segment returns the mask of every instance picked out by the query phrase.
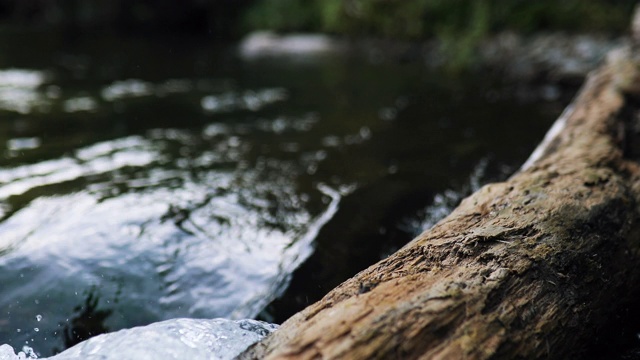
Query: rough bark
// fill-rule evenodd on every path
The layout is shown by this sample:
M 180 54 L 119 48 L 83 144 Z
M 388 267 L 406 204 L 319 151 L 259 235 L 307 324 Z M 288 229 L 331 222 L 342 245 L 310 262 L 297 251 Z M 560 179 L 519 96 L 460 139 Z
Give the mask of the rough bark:
M 584 343 L 629 299 L 640 277 L 640 180 L 639 153 L 630 139 L 637 135 L 638 103 L 634 98 L 638 76 L 636 63 L 629 49 L 610 55 L 608 62 L 590 75 L 579 94 L 562 116 L 533 159 L 506 182 L 487 185 L 465 200 L 453 213 L 390 257 L 375 264 L 333 290 L 321 300 L 286 321 L 279 330 L 240 356 L 245 359 L 380 359 L 384 358 L 419 359 L 568 358 L 577 356 Z

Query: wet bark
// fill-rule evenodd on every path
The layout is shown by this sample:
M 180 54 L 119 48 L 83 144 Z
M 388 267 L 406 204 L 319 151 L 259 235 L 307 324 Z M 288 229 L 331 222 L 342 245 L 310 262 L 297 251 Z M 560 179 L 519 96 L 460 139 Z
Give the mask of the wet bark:
M 590 74 L 580 93 L 557 122 L 530 161 L 506 182 L 487 185 L 465 200 L 454 212 L 393 255 L 363 271 L 284 323 L 279 330 L 241 355 L 242 359 L 423 359 L 566 358 L 579 357 L 584 345 L 632 296 L 640 278 L 640 175 L 638 137 L 640 115 L 638 63 L 634 48 L 611 53 L 606 64 Z

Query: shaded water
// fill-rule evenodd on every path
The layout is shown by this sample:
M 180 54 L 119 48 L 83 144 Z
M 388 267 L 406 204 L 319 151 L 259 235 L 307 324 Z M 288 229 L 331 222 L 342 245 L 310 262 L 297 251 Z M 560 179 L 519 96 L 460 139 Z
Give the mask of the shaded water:
M 442 216 L 464 195 L 485 181 L 505 178 L 525 160 L 567 101 L 556 96 L 558 88 L 512 85 L 483 74 L 455 78 L 431 71 L 418 62 L 372 61 L 360 56 L 276 58 L 241 61 L 231 48 L 177 39 L 88 39 L 69 44 L 60 39 L 13 33 L 0 38 L 0 285 L 0 341 L 18 349 L 29 344 L 41 355 L 51 355 L 92 335 L 176 317 L 260 318 L 280 322 L 356 272 L 396 250 L 423 228 Z

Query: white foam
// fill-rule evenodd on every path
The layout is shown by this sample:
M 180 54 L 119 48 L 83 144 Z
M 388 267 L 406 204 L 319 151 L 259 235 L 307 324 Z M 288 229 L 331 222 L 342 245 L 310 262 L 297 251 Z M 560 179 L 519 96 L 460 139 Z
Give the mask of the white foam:
M 277 329 L 277 325 L 254 320 L 198 319 L 179 318 L 155 323 L 146 326 L 136 327 L 94 337 L 48 359 L 53 360 L 84 360 L 159 359 L 169 360 L 192 359 L 230 360 L 234 358 L 247 348 Z M 0 360 L 13 360 L 32 359 L 36 357 L 32 349 L 27 347 L 17 354 L 9 344 L 0 345 Z

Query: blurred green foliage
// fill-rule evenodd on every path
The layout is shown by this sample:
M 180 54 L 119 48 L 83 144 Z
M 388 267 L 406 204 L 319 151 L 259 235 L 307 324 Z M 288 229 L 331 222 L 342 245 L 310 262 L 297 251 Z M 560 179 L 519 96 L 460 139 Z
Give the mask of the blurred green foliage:
M 626 31 L 636 1 L 626 0 L 610 1 L 598 0 L 422 0 L 256 0 L 243 12 L 242 23 L 244 31 L 263 29 L 285 32 L 300 31 L 319 31 L 347 35 L 410 39 L 439 38 L 441 49 L 448 59 L 448 66 L 452 68 L 463 68 L 474 61 L 475 47 L 489 34 L 509 30 L 527 34 L 538 31 L 599 32 L 618 34 Z
M 39 26 L 52 26 L 75 22 L 85 27 L 149 27 L 157 30 L 163 27 L 201 31 L 215 29 L 235 34 L 256 29 L 268 29 L 280 31 L 325 31 L 330 33 L 409 38 L 422 38 L 445 34 L 462 34 L 497 31 L 509 29 L 522 32 L 529 32 L 541 30 L 602 31 L 618 33 L 625 30 L 635 1 L 629 0 L 534 0 L 251 0 L 0 0 L 0 24 L 17 23 Z
M 636 1 L 626 0 L 609 1 L 601 0 L 566 0 L 562 1 L 544 0 L 377 0 L 254 0 L 244 13 L 243 22 L 245 29 L 269 29 L 279 31 L 326 31 L 331 33 L 410 38 L 422 38 L 445 33 L 456 33 L 460 34 L 509 30 L 528 32 L 545 30 L 588 31 L 619 33 L 627 28 L 630 15 Z
M 466 48 L 491 32 L 510 30 L 527 33 L 544 30 L 589 31 L 620 33 L 626 30 L 635 1 L 629 0 L 439 0 L 185 0 L 181 1 L 167 0 L 0 0 L 0 27 L 20 25 L 38 29 L 62 28 L 86 31 L 157 32 L 175 31 L 217 36 L 228 39 L 256 29 L 267 29 L 284 32 L 291 31 L 324 32 L 349 35 L 413 39 L 437 37 L 449 42 L 454 39 L 461 44 L 450 46 Z

